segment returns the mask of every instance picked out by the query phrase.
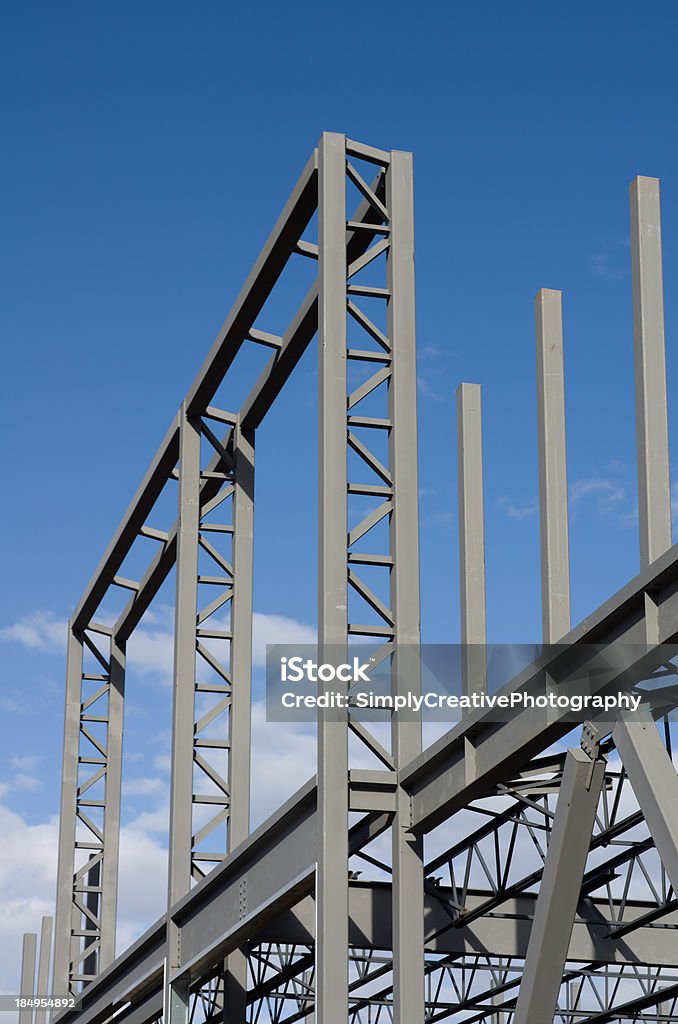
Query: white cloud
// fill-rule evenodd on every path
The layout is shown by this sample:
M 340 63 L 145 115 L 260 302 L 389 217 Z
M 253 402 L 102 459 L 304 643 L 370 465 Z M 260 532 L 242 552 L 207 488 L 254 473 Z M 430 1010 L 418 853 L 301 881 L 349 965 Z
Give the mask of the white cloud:
M 10 760 L 10 766 L 13 770 L 17 771 L 32 772 L 44 759 L 44 755 L 23 755 L 25 756 L 12 757 Z
M 19 619 L 12 625 L 0 628 L 0 639 L 18 643 L 27 648 L 35 650 L 61 654 L 66 650 L 67 622 L 58 618 L 50 611 L 38 610 Z
M 446 396 L 439 393 L 433 388 L 430 385 L 423 375 L 417 375 L 417 384 L 418 390 L 421 396 L 430 400 L 438 402 L 444 401 Z
M 34 776 L 29 775 L 25 773 L 17 773 L 13 778 L 12 783 L 13 787 L 22 790 L 34 791 L 41 788 L 43 784 L 42 780 Z
M 144 796 L 157 795 L 162 793 L 166 793 L 167 787 L 165 780 L 155 777 L 137 777 L 123 780 L 123 796 Z
M 496 503 L 497 507 L 503 510 L 506 515 L 510 518 L 518 520 L 522 520 L 534 516 L 537 512 L 539 507 L 538 498 L 533 498 L 515 501 L 507 496 L 502 496 Z
M 625 485 L 619 481 L 613 479 L 594 476 L 578 480 L 570 487 L 570 500 L 573 506 L 588 498 L 595 498 L 597 510 L 603 514 L 614 510 L 627 499 L 627 491 Z

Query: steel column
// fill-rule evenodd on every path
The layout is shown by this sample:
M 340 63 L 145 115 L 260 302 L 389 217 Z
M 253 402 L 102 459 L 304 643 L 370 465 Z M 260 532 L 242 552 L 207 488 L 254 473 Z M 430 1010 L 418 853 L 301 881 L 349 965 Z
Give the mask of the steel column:
M 393 490 L 393 512 L 390 525 L 390 542 L 393 565 L 391 576 L 391 609 L 395 627 L 397 689 L 403 693 L 420 691 L 419 645 L 420 641 L 419 544 L 414 262 L 414 224 L 412 158 L 410 153 L 393 152 L 387 175 L 387 206 L 390 216 L 390 245 L 387 258 L 388 300 L 388 334 L 391 345 L 391 378 L 389 386 L 390 456 Z M 394 1024 L 410 1024 L 424 1019 L 424 935 L 423 840 L 410 832 L 409 794 L 397 787 L 397 813 L 392 827 L 393 921 Z M 396 769 L 405 765 L 421 751 L 421 719 L 409 720 L 397 714 L 392 717 L 392 753 Z
M 124 702 L 125 690 L 125 670 L 126 656 L 124 643 L 119 643 L 113 634 L 110 644 L 109 677 L 107 762 L 105 788 L 106 811 L 104 825 L 104 855 L 100 870 L 102 892 L 100 909 L 101 919 L 101 942 L 97 970 L 98 974 L 115 960 L 118 887 L 121 805 Z
M 659 179 L 638 176 L 630 185 L 632 271 L 633 279 L 634 334 L 639 515 L 641 567 L 650 563 L 671 546 L 671 519 L 666 384 L 660 202 Z
M 550 841 L 533 921 L 514 1020 L 514 1024 L 552 1024 L 557 1004 L 557 999 L 569 946 L 597 807 L 605 772 L 604 761 L 593 763 L 582 750 L 568 750 Z
M 200 471 L 200 424 L 196 419 L 188 416 L 184 404 L 180 417 L 178 521 L 176 570 L 176 586 L 170 802 L 168 889 L 168 909 L 190 890 L 192 869 L 192 817 L 194 721 L 195 709 L 194 690 L 196 646 L 198 548 L 200 514 L 199 499 Z M 188 1020 L 188 991 L 186 981 L 173 982 L 172 974 L 180 965 L 179 933 L 172 919 L 168 916 L 165 1017 L 168 1024 L 180 1024 Z
M 347 643 L 347 497 L 346 406 L 346 146 L 343 134 L 324 133 L 319 144 L 319 196 L 318 200 L 319 282 L 319 608 L 318 622 L 319 658 L 327 647 L 339 648 Z M 347 720 L 321 712 L 318 723 L 318 811 L 319 836 L 316 890 L 317 912 L 316 963 L 316 1013 L 320 1024 L 346 1024 L 348 1009 L 348 768 Z
M 462 690 L 465 695 L 484 692 L 486 688 L 486 609 L 482 432 L 481 389 L 479 385 L 462 383 L 457 390 L 459 546 L 460 558 L 460 592 L 462 658 Z
M 53 991 L 57 994 L 64 995 L 71 991 L 70 981 L 72 954 L 73 884 L 75 854 L 76 806 L 78 774 L 79 733 L 83 654 L 83 642 L 81 636 L 75 634 L 69 623 L 67 657 L 66 690 L 59 833 L 55 927 L 55 950 L 53 974 Z
M 542 621 L 543 640 L 545 644 L 556 644 L 570 630 L 570 596 L 567 477 L 563 355 L 562 292 L 541 288 L 535 299 L 535 310 L 537 345 L 537 382 L 541 563 Z
M 243 431 L 238 423 L 234 440 L 233 551 L 234 589 L 231 613 L 232 636 L 231 653 L 231 675 L 232 681 L 230 719 L 229 783 L 230 801 L 227 838 L 229 853 L 247 838 L 250 828 L 251 699 L 253 586 L 254 494 L 254 430 Z M 244 951 L 238 950 L 228 957 L 225 964 L 224 991 L 224 1020 L 229 1024 L 244 1024 L 246 1017 L 247 995 L 247 958 Z
M 40 944 L 39 949 L 37 980 L 36 988 L 38 995 L 43 996 L 47 995 L 49 991 L 49 973 L 51 958 L 52 929 L 53 921 L 52 917 L 44 916 L 41 922 Z M 36 1009 L 34 1019 L 35 1024 L 44 1024 L 47 1018 L 47 1009 Z
M 615 726 L 612 736 L 653 839 L 674 890 L 678 894 L 678 775 L 671 759 L 659 735 L 656 725 L 649 714 L 640 714 L 636 717 L 622 716 Z
M 30 997 L 35 995 L 36 950 L 37 938 L 36 933 L 23 933 L 21 976 L 21 997 Z M 19 1024 L 32 1024 L 33 1008 L 29 1006 L 19 1008 Z

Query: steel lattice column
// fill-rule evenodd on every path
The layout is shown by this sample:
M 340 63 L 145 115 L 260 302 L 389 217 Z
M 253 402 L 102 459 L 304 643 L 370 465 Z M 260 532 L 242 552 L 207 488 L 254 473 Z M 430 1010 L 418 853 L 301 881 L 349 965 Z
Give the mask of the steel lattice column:
M 254 496 L 254 439 L 252 431 L 241 431 L 238 417 L 211 407 L 203 417 L 190 416 L 184 406 L 180 417 L 179 512 L 177 539 L 177 579 L 168 904 L 169 909 L 189 891 L 192 879 L 198 881 L 246 837 L 249 829 L 253 502 Z M 170 914 L 168 920 L 168 985 L 165 997 L 171 1022 L 186 1019 L 188 1012 L 188 983 L 172 979 L 181 962 L 179 932 Z M 246 964 L 243 954 L 235 952 L 225 961 L 225 997 L 230 1020 L 244 1020 L 246 992 Z M 201 472 L 201 437 L 205 437 L 214 457 Z M 207 420 L 225 422 L 228 431 L 220 442 Z M 206 500 L 201 484 L 208 479 L 217 483 L 215 495 Z M 223 825 L 227 833 L 221 847 L 214 840 Z
M 69 628 L 67 675 L 55 937 L 54 988 L 55 993 L 77 992 L 114 960 L 115 949 L 121 789 L 122 749 L 125 670 L 125 648 L 109 628 L 92 623 L 84 632 L 77 632 Z M 85 650 L 98 671 L 84 667 Z M 101 636 L 106 636 L 109 648 L 107 657 L 101 650 Z
M 344 135 L 324 133 L 318 150 L 319 172 L 318 227 L 319 249 L 318 288 L 319 400 L 319 661 L 327 647 L 337 648 L 347 644 L 348 616 L 347 548 L 346 359 L 346 147 Z M 316 886 L 317 917 L 316 934 L 316 1013 L 321 1024 L 345 1024 L 348 1013 L 348 764 L 347 719 L 320 712 L 318 724 L 318 761 L 319 855 Z

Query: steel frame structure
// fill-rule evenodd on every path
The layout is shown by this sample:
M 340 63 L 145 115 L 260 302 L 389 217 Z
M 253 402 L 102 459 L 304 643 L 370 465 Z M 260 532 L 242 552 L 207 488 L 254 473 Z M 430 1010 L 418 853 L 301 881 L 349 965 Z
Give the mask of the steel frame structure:
M 316 332 L 319 356 L 319 645 L 344 645 L 354 636 L 380 641 L 379 658 L 399 659 L 420 640 L 412 158 L 408 153 L 384 151 L 326 132 L 308 163 L 70 621 L 53 990 L 77 995 L 77 1009 L 58 1015 L 62 1024 L 143 1024 L 197 1021 L 407 1024 L 444 1020 L 517 1024 L 675 1020 L 678 1012 L 678 780 L 671 756 L 670 729 L 647 715 L 586 727 L 570 749 L 572 726 L 564 714 L 533 708 L 502 724 L 475 712 L 422 751 L 421 722 L 393 719 L 390 745 L 348 714 L 319 720 L 317 775 L 251 834 L 249 792 L 255 434 Z M 638 645 L 637 679 L 667 661 L 662 645 L 678 642 L 678 548 L 671 547 L 659 198 L 657 180 L 638 177 L 631 186 L 641 573 L 580 625 L 571 630 L 561 293 L 543 289 L 536 300 L 543 637 L 559 646 L 545 670 L 554 682 L 586 645 Z M 115 942 L 126 643 L 175 565 L 176 588 L 168 912 L 116 959 Z M 465 691 L 485 689 L 485 584 L 480 387 L 463 383 L 458 393 L 461 595 Z M 294 255 L 317 261 L 317 278 L 284 333 L 272 336 L 256 323 L 284 267 Z M 271 358 L 241 408 L 235 411 L 212 404 L 241 347 L 249 344 L 273 349 Z M 120 575 L 125 559 L 139 536 L 157 541 L 158 550 L 138 582 Z M 178 481 L 177 522 L 162 531 L 148 522 L 160 494 Z M 129 590 L 129 601 L 111 626 L 96 619 L 111 587 Z M 35 937 L 24 943 L 23 990 L 34 985 Z M 374 768 L 355 768 L 349 752 L 356 741 L 369 751 Z M 40 981 L 49 960 L 51 921 L 42 928 Z M 545 668 L 526 668 L 509 686 L 524 687 Z M 391 677 L 417 687 L 415 662 Z M 302 238 L 317 213 L 317 243 Z M 390 859 L 378 841 L 390 832 Z

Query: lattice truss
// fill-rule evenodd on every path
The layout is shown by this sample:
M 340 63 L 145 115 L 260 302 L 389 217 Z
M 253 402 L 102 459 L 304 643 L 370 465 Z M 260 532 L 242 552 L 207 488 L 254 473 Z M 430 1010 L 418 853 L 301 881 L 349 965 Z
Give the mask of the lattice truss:
M 396 718 L 366 723 L 353 713 L 319 720 L 317 776 L 250 836 L 249 797 L 255 437 L 258 427 L 317 332 L 319 354 L 319 644 L 344 650 L 349 642 L 367 644 L 375 666 L 386 672 L 393 692 L 418 689 L 418 666 L 406 654 L 419 643 L 418 510 L 412 175 L 410 154 L 385 152 L 327 132 L 315 150 L 70 622 L 53 992 L 78 994 L 77 1012 L 61 1014 L 60 1024 L 190 1024 L 289 1024 L 300 1019 L 323 1024 L 412 1024 L 439 1021 L 533 1024 L 542 975 L 550 975 L 555 1021 L 670 1021 L 678 1014 L 678 780 L 672 763 L 671 728 L 663 716 L 572 731 L 571 721 L 534 712 L 500 724 L 477 716 L 458 725 L 421 753 L 421 723 Z M 662 371 L 661 266 L 657 259 L 658 193 L 652 179 L 638 179 L 631 196 L 639 380 L 642 574 L 570 634 L 566 499 L 564 426 L 556 419 L 562 343 L 557 292 L 538 296 L 543 596 L 546 643 L 560 640 L 575 653 L 588 643 L 640 645 L 633 683 L 670 661 L 660 647 L 678 641 L 678 554 L 671 548 L 669 479 L 654 479 L 661 458 Z M 130 950 L 115 958 L 125 661 L 129 638 L 176 566 L 168 910 Z M 484 644 L 484 557 L 482 519 L 479 392 L 464 384 L 460 421 L 463 640 Z M 308 291 L 285 329 L 272 334 L 265 304 L 289 264 L 307 268 Z M 244 402 L 234 409 L 231 368 L 240 353 L 261 355 Z M 137 543 L 145 545 L 136 579 L 126 567 Z M 547 945 L 563 972 L 549 971 L 541 946 Z M 110 613 L 112 593 L 125 594 L 126 604 Z M 482 671 L 464 683 L 482 686 Z

